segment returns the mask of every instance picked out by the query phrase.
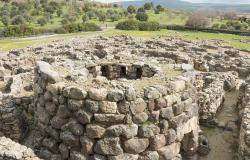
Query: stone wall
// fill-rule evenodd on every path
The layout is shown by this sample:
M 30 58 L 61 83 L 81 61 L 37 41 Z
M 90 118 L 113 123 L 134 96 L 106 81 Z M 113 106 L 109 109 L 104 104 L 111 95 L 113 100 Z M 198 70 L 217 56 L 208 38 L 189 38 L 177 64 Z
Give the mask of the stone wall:
M 32 150 L 15 142 L 8 138 L 4 137 L 0 137 L 0 159 L 3 160 L 40 160 L 40 158 L 39 158 L 34 154 Z
M 32 96 L 30 97 L 19 97 L 17 98 L 9 97 L 5 99 L 2 99 L 2 103 L 0 106 L 0 136 L 5 136 L 15 141 L 20 141 L 25 135 L 32 125 L 33 121 L 33 108 L 34 110 L 33 102 L 33 98 Z
M 196 86 L 200 91 L 199 90 L 199 95 L 198 100 L 200 121 L 206 123 L 212 120 L 215 116 L 218 110 L 223 103 L 226 91 L 230 91 L 231 89 L 235 88 L 238 82 L 238 74 L 235 72 L 215 73 L 208 72 L 206 73 L 201 73 L 197 79 Z
M 247 83 L 242 86 L 243 93 L 244 93 L 239 105 L 240 110 L 241 122 L 239 141 L 239 149 L 240 159 L 242 160 L 246 160 L 250 159 L 250 78 L 248 78 Z
M 37 131 L 35 141 L 38 155 L 45 159 L 96 159 L 123 160 L 127 159 L 132 160 L 155 160 L 164 160 L 181 159 L 181 153 L 190 155 L 195 153 L 198 146 L 198 134 L 199 130 L 198 113 L 198 107 L 195 99 L 196 91 L 192 84 L 194 77 L 178 77 L 169 82 L 168 86 L 156 85 L 150 85 L 145 88 L 142 95 L 137 93 L 133 87 L 123 86 L 119 86 L 108 88 L 103 87 L 97 88 L 81 88 L 81 86 L 72 86 L 62 81 L 58 73 L 48 64 L 44 62 L 38 62 L 35 72 L 35 83 L 34 87 L 35 95 L 35 124 Z

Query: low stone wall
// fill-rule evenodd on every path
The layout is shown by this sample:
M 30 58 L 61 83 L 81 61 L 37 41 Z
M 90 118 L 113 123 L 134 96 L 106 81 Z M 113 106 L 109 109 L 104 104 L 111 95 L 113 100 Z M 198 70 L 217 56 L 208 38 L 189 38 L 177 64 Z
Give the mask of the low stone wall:
M 200 121 L 205 123 L 208 122 L 214 118 L 217 112 L 217 111 L 223 103 L 225 94 L 225 92 L 230 90 L 237 86 L 238 80 L 238 74 L 235 72 L 226 72 L 224 73 L 203 73 L 198 76 L 201 76 L 197 78 L 197 88 L 200 88 L 198 100 Z
M 239 141 L 239 149 L 240 159 L 242 160 L 246 160 L 250 159 L 250 79 L 249 77 L 247 83 L 242 86 L 242 89 L 244 94 L 241 100 L 241 102 L 239 106 L 240 110 L 241 122 Z
M 12 140 L 5 137 L 0 137 L 0 159 L 3 160 L 40 160 L 40 158 L 39 158 L 34 154 L 32 150 L 13 141 Z
M 118 86 L 111 88 L 99 87 L 101 88 L 84 88 L 69 85 L 62 82 L 60 76 L 53 69 L 50 65 L 43 62 L 39 62 L 35 72 L 35 124 L 37 131 L 35 140 L 38 155 L 45 159 L 82 159 L 137 160 L 157 159 L 166 160 L 181 158 L 181 152 L 189 155 L 195 153 L 198 146 L 198 134 L 199 130 L 198 113 L 198 107 L 195 100 L 196 91 L 192 84 L 193 77 L 186 78 L 182 77 L 176 78 L 169 82 L 168 86 L 156 85 L 149 86 L 145 88 L 143 94 L 137 94 L 133 87 Z
M 33 120 L 33 108 L 34 110 L 33 101 L 33 97 L 21 97 L 17 98 L 9 97 L 5 99 L 2 99 L 2 103 L 0 106 L 0 136 L 5 136 L 15 141 L 19 141 L 24 137 L 27 130 L 32 126 Z

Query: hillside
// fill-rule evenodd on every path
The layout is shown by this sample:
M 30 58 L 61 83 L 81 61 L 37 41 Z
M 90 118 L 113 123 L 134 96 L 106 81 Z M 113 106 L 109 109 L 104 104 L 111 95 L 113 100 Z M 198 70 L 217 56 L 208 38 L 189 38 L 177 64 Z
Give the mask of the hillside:
M 197 9 L 211 9 L 222 10 L 220 9 L 227 10 L 234 10 L 244 12 L 250 12 L 250 3 L 249 5 L 247 4 L 227 4 L 203 3 L 194 3 L 186 2 L 179 0 L 154 0 L 153 3 L 156 4 L 160 4 L 164 6 L 165 7 L 167 7 L 175 9 L 194 10 Z M 129 5 L 141 6 L 145 3 L 148 2 L 152 2 L 152 0 L 137 0 L 135 1 L 127 1 L 119 2 L 119 4 L 121 4 L 125 7 L 127 7 Z

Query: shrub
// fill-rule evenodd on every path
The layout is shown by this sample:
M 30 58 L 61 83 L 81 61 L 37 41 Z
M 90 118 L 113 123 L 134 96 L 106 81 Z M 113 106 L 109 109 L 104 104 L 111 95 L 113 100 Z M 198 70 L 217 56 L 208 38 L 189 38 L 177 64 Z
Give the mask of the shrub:
M 101 31 L 102 30 L 99 26 L 94 23 L 86 23 L 84 24 L 79 24 L 79 27 L 80 31 L 86 31 L 84 32 L 89 31 Z
M 120 19 L 120 15 L 118 14 L 113 14 L 112 16 L 111 14 L 110 20 L 111 18 L 112 22 L 117 21 Z
M 157 22 L 141 22 L 137 20 L 128 20 L 121 22 L 116 25 L 117 30 L 118 29 L 125 30 L 132 30 L 149 31 L 156 31 L 160 29 L 160 24 Z
M 142 31 L 156 31 L 160 30 L 160 24 L 157 22 L 140 22 L 139 25 L 139 30 Z
M 136 8 L 134 6 L 130 5 L 129 7 L 128 5 L 127 12 L 131 14 L 136 13 Z
M 137 13 L 145 13 L 145 9 L 143 8 L 138 8 Z
M 159 12 L 165 11 L 164 10 L 164 9 L 161 5 L 157 5 L 156 8 Z
M 220 29 L 220 24 L 216 23 L 217 24 L 213 24 L 212 28 L 218 29 L 219 27 Z
M 76 23 L 72 24 L 67 24 L 62 27 L 56 29 L 55 32 L 61 34 L 67 33 L 71 33 L 83 31 L 85 32 L 88 31 L 101 31 L 101 28 L 94 23 Z
M 25 20 L 23 16 L 19 15 L 18 15 L 14 17 L 12 21 L 12 25 L 21 25 L 25 24 L 26 21 Z
M 151 10 L 149 9 L 153 8 L 153 4 L 151 3 L 145 3 L 144 6 L 145 11 L 146 10 Z
M 147 14 L 143 12 L 138 12 L 136 15 L 136 19 L 140 21 L 147 21 L 148 19 L 149 18 Z
M 100 19 L 98 20 L 104 23 L 106 21 L 107 17 L 105 13 L 100 13 L 98 17 Z
M 1 20 L 4 25 L 7 26 L 9 25 L 10 18 L 7 16 L 3 16 Z
M 25 36 L 34 35 L 40 33 L 40 31 L 35 29 L 35 28 L 28 26 L 24 25 L 20 25 L 18 26 L 10 26 L 6 27 L 3 31 L 4 36 L 6 37 L 10 37 Z
M 220 28 L 223 29 L 227 29 L 227 25 L 225 24 L 221 24 Z
M 157 9 L 155 9 L 154 12 L 156 14 L 160 14 L 160 11 Z
M 139 21 L 135 20 L 127 20 L 122 22 L 121 22 L 116 25 L 117 30 L 118 29 L 125 30 L 139 30 Z
M 90 20 L 89 19 L 88 15 L 84 14 L 82 17 L 83 24 L 84 23 L 85 23 Z
M 47 20 L 43 17 L 41 19 L 40 17 L 37 21 L 37 23 L 41 26 L 45 26 L 43 25 L 47 24 Z

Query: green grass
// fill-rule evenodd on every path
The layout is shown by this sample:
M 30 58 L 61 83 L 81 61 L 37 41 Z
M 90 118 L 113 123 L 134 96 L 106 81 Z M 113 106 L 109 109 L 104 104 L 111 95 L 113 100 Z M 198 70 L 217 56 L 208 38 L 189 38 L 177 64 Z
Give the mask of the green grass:
M 187 16 L 183 14 L 175 14 L 172 12 L 166 11 L 162 12 L 159 14 L 155 14 L 154 11 L 148 11 L 147 13 L 149 16 L 149 21 L 156 21 L 162 24 L 171 25 L 184 25 L 187 19 Z
M 250 47 L 249 43 L 244 43 L 240 41 L 243 40 L 249 39 L 249 37 L 235 35 L 227 34 L 220 34 L 201 32 L 189 32 L 187 31 L 183 32 L 167 30 L 156 31 L 152 32 L 148 31 L 124 31 L 113 29 L 107 29 L 107 30 L 99 32 L 86 32 L 69 34 L 55 35 L 47 37 L 38 37 L 30 39 L 31 38 L 25 39 L 27 38 L 4 39 L 0 40 L 0 49 L 6 50 L 26 47 L 34 45 L 47 44 L 54 42 L 52 41 L 61 40 L 68 40 L 72 38 L 83 37 L 88 37 L 101 35 L 104 36 L 123 35 L 127 35 L 135 37 L 151 38 L 160 36 L 163 37 L 170 37 L 181 38 L 185 40 L 194 40 L 192 41 L 201 40 L 205 40 L 214 39 L 223 40 L 225 43 L 230 45 L 236 48 L 241 49 L 249 50 L 250 52 Z

